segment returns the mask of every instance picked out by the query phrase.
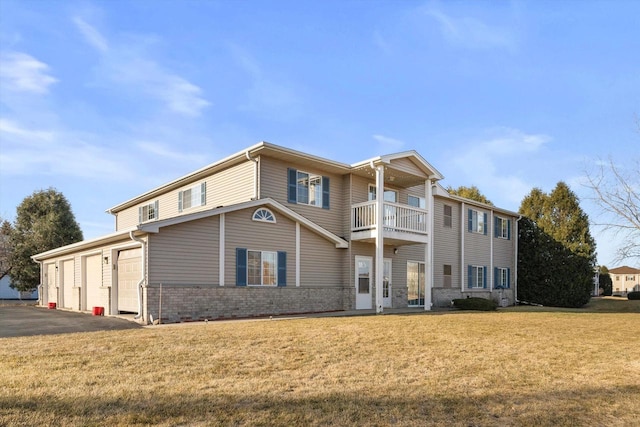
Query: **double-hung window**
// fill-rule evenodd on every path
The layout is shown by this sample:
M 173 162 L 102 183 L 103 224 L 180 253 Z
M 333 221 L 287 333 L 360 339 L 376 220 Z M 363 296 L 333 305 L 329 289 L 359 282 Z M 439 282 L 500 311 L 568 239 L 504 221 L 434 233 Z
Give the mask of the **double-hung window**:
M 286 286 L 286 252 L 282 251 L 270 251 L 252 250 L 244 248 L 236 248 L 236 286 Z
M 494 221 L 495 237 L 510 240 L 511 236 L 511 220 L 497 216 L 496 216 Z
M 157 200 L 155 202 L 139 207 L 139 223 L 142 223 L 158 219 L 159 203 Z
M 487 287 L 487 266 L 469 265 L 468 268 L 468 285 L 467 285 L 469 289 L 483 289 Z
M 471 232 L 487 235 L 487 213 L 472 209 L 468 209 L 468 231 Z
M 305 204 L 329 209 L 329 178 L 327 177 L 290 168 L 288 170 L 288 199 L 289 203 Z
M 195 207 L 202 206 L 206 205 L 206 182 L 202 182 L 193 186 L 186 190 L 179 192 L 178 199 L 178 208 L 179 212 Z
M 494 289 L 510 289 L 510 268 L 494 267 Z

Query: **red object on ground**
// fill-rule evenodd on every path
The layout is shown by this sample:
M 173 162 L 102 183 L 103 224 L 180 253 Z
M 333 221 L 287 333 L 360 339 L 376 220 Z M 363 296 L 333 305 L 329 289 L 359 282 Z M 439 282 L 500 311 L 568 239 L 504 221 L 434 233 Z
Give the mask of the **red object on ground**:
M 93 307 L 93 315 L 96 316 L 103 316 L 104 314 L 104 307 L 99 307 L 95 306 L 97 307 Z
M 48 304 L 48 308 L 51 309 L 56 309 L 56 303 L 54 302 L 49 302 Z

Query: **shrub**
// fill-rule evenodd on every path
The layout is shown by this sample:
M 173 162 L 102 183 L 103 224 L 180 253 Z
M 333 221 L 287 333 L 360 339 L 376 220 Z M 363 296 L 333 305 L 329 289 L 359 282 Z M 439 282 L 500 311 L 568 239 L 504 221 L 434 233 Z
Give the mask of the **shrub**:
M 472 298 L 468 298 L 454 299 L 453 302 L 454 307 L 464 310 L 494 311 L 497 309 L 498 304 L 492 300 L 487 299 L 483 298 L 474 297 Z
M 627 295 L 628 300 L 640 300 L 640 291 L 632 291 L 634 292 L 629 292 Z

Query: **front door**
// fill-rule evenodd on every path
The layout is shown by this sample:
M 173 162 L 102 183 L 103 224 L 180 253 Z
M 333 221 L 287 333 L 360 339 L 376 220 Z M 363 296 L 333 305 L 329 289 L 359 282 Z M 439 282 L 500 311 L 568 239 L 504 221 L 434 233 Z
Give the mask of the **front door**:
M 407 261 L 407 275 L 408 297 L 408 306 L 424 306 L 425 296 L 425 264 L 422 262 Z
M 356 309 L 372 309 L 372 296 L 371 292 L 372 282 L 372 258 L 363 256 L 355 256 L 355 273 Z
M 392 308 L 392 262 L 389 258 L 384 260 L 383 285 L 383 308 Z

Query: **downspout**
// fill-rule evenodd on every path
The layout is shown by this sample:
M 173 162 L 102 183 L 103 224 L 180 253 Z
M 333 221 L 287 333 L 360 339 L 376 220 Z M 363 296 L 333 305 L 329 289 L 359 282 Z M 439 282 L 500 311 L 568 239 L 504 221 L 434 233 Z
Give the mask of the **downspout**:
M 247 159 L 248 160 L 254 163 L 254 177 L 253 175 L 254 183 L 254 194 L 252 200 L 256 200 L 259 198 L 258 191 L 258 164 L 259 160 L 255 158 L 252 158 L 248 150 L 245 154 Z
M 517 289 L 518 283 L 518 243 L 519 229 L 518 222 L 523 218 L 521 214 L 516 220 L 516 226 L 514 231 L 515 249 L 515 257 L 514 264 L 515 268 L 514 275 L 514 305 L 517 305 L 519 303 Z
M 141 244 L 141 250 L 142 254 L 141 259 L 141 278 L 137 285 L 138 305 L 138 314 L 133 318 L 138 319 L 142 317 L 143 310 L 142 297 L 142 286 L 145 281 L 146 277 L 146 242 L 142 239 L 138 238 L 134 236 L 134 231 L 130 231 L 129 236 L 132 240 L 137 242 Z

